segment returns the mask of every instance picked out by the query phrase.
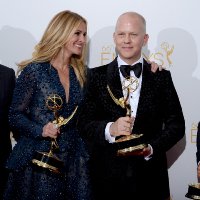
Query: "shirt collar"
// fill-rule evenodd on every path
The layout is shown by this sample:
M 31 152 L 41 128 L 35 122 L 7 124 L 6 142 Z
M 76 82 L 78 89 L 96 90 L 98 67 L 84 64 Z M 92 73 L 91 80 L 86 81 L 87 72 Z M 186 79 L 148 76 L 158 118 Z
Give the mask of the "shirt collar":
M 128 64 L 121 59 L 119 55 L 118 55 L 117 59 L 118 65 L 119 68 L 121 65 L 128 65 L 130 64 Z M 143 66 L 143 57 L 142 54 L 140 58 L 138 58 L 140 59 L 135 62 L 130 65 L 132 65 L 139 63 L 142 63 L 142 68 Z

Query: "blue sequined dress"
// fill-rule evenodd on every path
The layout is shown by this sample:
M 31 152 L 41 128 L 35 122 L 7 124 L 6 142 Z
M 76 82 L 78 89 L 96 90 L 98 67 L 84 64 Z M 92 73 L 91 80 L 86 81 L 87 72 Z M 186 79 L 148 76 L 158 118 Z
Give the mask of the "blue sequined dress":
M 48 96 L 55 94 L 59 95 L 63 101 L 63 106 L 58 112 L 59 116 L 66 118 L 69 117 L 77 105 L 80 107 L 83 100 L 83 92 L 76 77 L 74 70 L 70 66 L 70 83 L 69 100 L 67 103 L 64 89 L 61 83 L 56 69 L 51 66 L 47 61 L 43 63 L 33 63 L 24 68 L 17 80 L 9 115 L 9 119 L 11 127 L 14 133 L 17 133 L 17 144 L 14 146 L 13 151 L 7 163 L 7 167 L 11 170 L 4 198 L 6 200 L 65 200 L 88 200 L 92 199 L 90 192 L 90 185 L 88 169 L 89 156 L 87 150 L 83 141 L 80 137 L 77 131 L 76 126 L 78 111 L 70 121 L 65 125 L 61 127 L 61 133 L 57 139 L 59 147 L 59 152 L 55 155 L 64 162 L 64 166 L 62 170 L 62 174 L 57 174 L 47 170 L 43 170 L 31 163 L 36 151 L 45 152 L 49 151 L 51 142 L 49 138 L 42 137 L 42 128 L 47 123 L 54 120 L 54 115 L 52 111 L 48 109 L 45 103 Z

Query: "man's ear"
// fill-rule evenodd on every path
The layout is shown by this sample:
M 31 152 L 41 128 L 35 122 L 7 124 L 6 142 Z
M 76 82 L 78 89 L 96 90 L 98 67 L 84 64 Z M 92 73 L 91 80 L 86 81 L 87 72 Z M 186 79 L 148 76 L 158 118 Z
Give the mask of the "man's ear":
M 149 38 L 149 35 L 147 34 L 144 35 L 144 40 L 143 45 L 144 47 L 147 43 Z
M 116 43 L 115 36 L 115 31 L 113 34 L 113 39 L 114 43 Z

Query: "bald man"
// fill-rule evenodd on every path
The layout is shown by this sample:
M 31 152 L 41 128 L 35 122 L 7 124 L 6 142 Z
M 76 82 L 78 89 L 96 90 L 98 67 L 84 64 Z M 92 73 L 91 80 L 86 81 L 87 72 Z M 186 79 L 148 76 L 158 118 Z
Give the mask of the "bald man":
M 100 67 L 90 69 L 88 77 L 88 81 L 86 93 L 85 103 L 81 112 L 78 124 L 82 136 L 88 144 L 91 151 L 91 166 L 92 178 L 95 195 L 97 200 L 108 199 L 125 199 L 145 200 L 149 199 L 158 200 L 166 200 L 170 198 L 169 182 L 167 166 L 166 152 L 178 142 L 185 135 L 185 122 L 178 96 L 172 81 L 170 72 L 164 69 L 161 71 L 152 72 L 150 64 L 142 57 L 142 48 L 147 44 L 149 37 L 146 31 L 146 22 L 143 16 L 135 12 L 127 12 L 118 17 L 113 38 L 116 46 L 117 56 L 112 62 Z M 127 153 L 122 154 L 118 154 L 120 146 L 116 145 L 116 141 L 119 137 L 133 134 L 143 134 L 146 145 L 136 151 L 132 148 L 127 148 Z M 126 100 L 128 103 L 129 109 L 121 103 Z

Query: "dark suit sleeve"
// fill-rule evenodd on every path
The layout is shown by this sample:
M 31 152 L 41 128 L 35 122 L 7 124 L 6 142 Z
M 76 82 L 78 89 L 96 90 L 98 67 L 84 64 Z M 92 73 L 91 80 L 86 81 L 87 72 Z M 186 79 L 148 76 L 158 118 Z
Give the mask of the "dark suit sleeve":
M 8 102 L 10 106 L 12 100 L 13 92 L 15 85 L 15 79 L 16 79 L 15 75 L 15 71 L 14 70 L 10 68 L 9 79 L 8 77 L 9 81 L 9 87 L 8 87 L 10 91 L 9 94 Z
M 197 132 L 197 142 L 196 140 L 197 144 L 196 142 L 197 148 L 196 157 L 197 161 L 197 165 L 199 163 L 200 159 L 200 122 L 198 123 Z
M 15 138 L 19 137 L 19 133 L 22 134 L 26 135 L 28 137 L 32 137 L 36 138 L 41 137 L 42 128 L 41 124 L 37 123 L 33 120 L 31 120 L 30 113 L 30 105 L 35 93 L 36 93 L 37 83 L 37 72 L 36 68 L 33 67 L 34 64 L 30 64 L 23 69 L 20 74 L 17 78 L 16 80 L 16 84 L 14 89 L 13 96 L 11 104 L 9 111 L 9 120 L 10 126 Z
M 1 126 L 0 127 L 1 138 L 0 143 L 0 151 L 1 153 L 0 160 L 1 165 L 6 160 L 9 153 L 11 152 L 12 148 L 10 138 L 10 128 L 8 120 L 8 116 L 9 108 L 11 103 L 13 92 L 13 91 L 15 84 L 15 73 L 13 69 L 0 65 L 0 111 L 0 122 Z
M 159 96 L 160 100 L 159 105 L 159 111 L 161 118 L 156 118 L 157 122 L 152 122 L 153 126 L 158 128 L 160 123 L 162 127 L 161 130 L 157 129 L 158 131 L 150 141 L 150 143 L 153 147 L 154 155 L 159 153 L 168 151 L 171 148 L 185 135 L 185 122 L 183 114 L 181 105 L 175 88 L 172 80 L 171 73 L 168 71 L 162 71 L 158 77 L 157 84 L 160 84 L 159 89 Z

